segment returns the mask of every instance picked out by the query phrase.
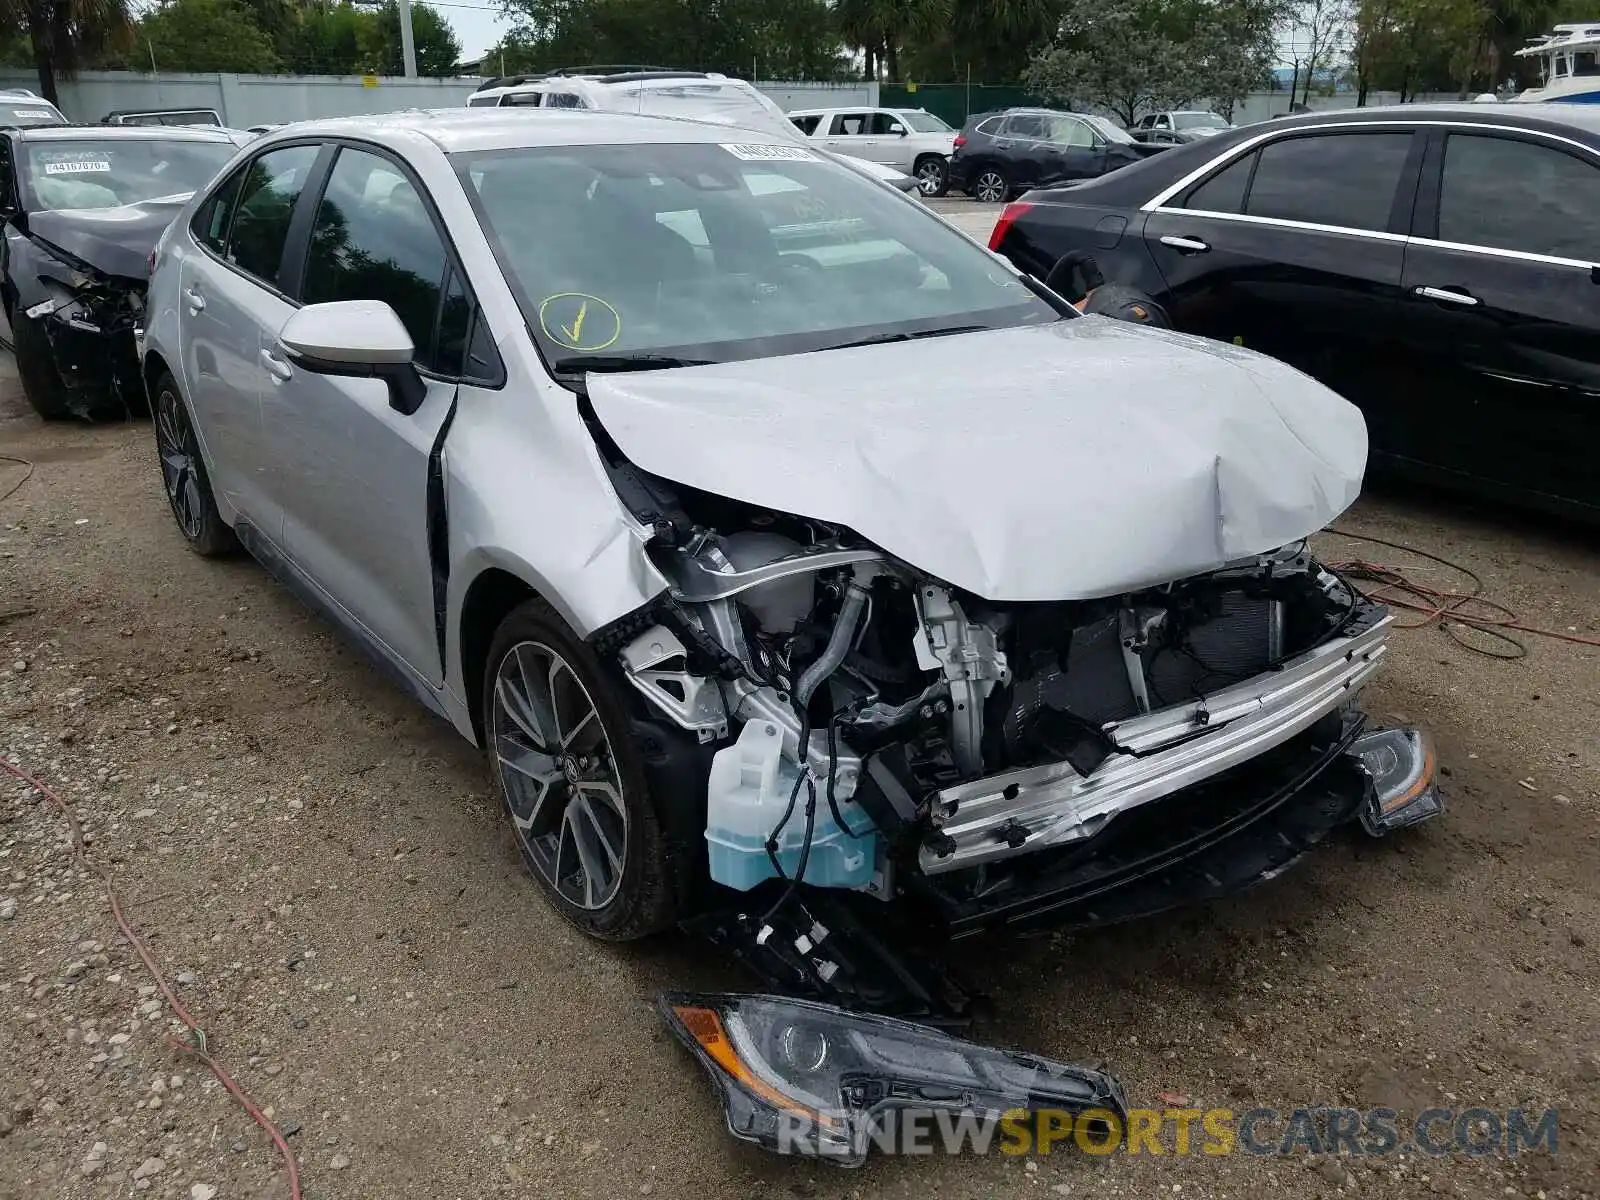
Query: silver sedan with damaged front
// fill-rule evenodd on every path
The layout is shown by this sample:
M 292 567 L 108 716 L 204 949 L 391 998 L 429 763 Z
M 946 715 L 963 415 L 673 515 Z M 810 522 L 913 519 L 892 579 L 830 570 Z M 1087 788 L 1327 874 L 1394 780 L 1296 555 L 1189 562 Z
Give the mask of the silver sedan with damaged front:
M 261 137 L 231 173 L 187 206 L 158 249 L 143 356 L 167 493 L 183 536 L 206 555 L 242 545 L 488 756 L 518 846 L 552 906 L 590 934 L 625 939 L 687 921 L 793 991 L 887 1009 L 922 976 L 896 959 L 995 924 L 1117 920 L 1269 879 L 1339 824 L 1360 820 L 1375 834 L 1436 812 L 1431 750 L 1417 733 L 1367 729 L 1355 697 L 1383 660 L 1388 615 L 1310 557 L 1303 542 L 1355 499 L 1365 464 L 1366 432 L 1358 412 L 1310 378 L 1251 352 L 1081 315 L 905 198 L 782 138 L 674 120 L 595 113 L 469 111 L 302 124 Z

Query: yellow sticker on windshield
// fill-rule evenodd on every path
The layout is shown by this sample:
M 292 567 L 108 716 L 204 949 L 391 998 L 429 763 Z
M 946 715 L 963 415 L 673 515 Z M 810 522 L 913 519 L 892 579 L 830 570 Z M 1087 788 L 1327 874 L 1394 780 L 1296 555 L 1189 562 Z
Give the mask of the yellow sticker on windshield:
M 565 348 L 586 352 L 603 350 L 615 343 L 621 334 L 621 316 L 612 305 L 596 296 L 575 292 L 552 294 L 541 302 L 538 309 L 539 323 L 546 336 Z

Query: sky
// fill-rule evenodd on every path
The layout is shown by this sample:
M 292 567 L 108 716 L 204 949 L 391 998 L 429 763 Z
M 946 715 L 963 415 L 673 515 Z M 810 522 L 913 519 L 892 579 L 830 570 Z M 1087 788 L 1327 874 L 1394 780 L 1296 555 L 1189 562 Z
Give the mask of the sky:
M 428 0 L 431 6 L 438 10 L 452 28 L 461 46 L 464 60 L 476 59 L 492 46 L 498 44 L 508 24 L 490 0 L 452 0 L 448 3 L 437 0 Z

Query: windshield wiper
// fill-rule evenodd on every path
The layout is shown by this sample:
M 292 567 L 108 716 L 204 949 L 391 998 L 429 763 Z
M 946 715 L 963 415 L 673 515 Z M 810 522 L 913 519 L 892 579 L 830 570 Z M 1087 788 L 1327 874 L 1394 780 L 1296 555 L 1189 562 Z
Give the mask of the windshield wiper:
M 615 372 L 638 371 L 707 365 L 711 365 L 718 360 L 689 358 L 649 353 L 625 354 L 610 355 L 577 355 L 554 359 L 551 365 L 554 371 L 565 374 L 588 372 Z
M 833 350 L 959 334 L 990 330 L 990 326 L 973 324 L 943 327 L 923 331 L 882 333 L 850 341 L 822 346 L 818 350 Z

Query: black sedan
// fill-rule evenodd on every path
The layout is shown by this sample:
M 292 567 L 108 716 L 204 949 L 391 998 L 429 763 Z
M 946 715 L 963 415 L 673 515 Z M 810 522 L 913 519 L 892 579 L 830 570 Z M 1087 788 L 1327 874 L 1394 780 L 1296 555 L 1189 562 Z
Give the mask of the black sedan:
M 972 116 L 954 142 L 954 151 L 948 166 L 949 184 L 983 203 L 997 203 L 1020 191 L 1100 176 L 1139 161 L 1166 147 L 1139 143 L 1115 123 L 1100 117 L 1045 109 L 1018 108 Z
M 22 386 L 33 409 L 45 418 L 120 416 L 144 407 L 144 389 L 135 352 L 135 329 L 143 324 L 148 261 L 159 237 L 194 190 L 207 183 L 233 155 L 236 145 L 228 133 L 171 128 L 57 126 L 0 130 L 0 337 L 12 342 Z
M 1375 466 L 1590 520 L 1600 520 L 1600 480 L 1591 452 L 1600 423 L 1600 108 L 1569 103 L 1395 107 L 1322 114 L 1242 128 L 1182 147 L 1097 181 L 1033 191 L 1003 212 L 990 243 L 1019 267 L 1042 277 L 1066 250 L 1088 251 L 1110 280 L 1142 289 L 1164 305 L 1177 329 L 1265 351 L 1317 377 L 1359 405 L 1366 416 Z

